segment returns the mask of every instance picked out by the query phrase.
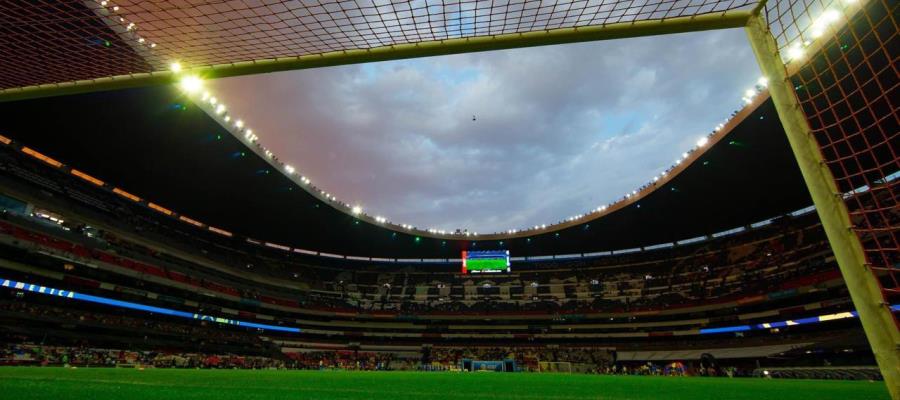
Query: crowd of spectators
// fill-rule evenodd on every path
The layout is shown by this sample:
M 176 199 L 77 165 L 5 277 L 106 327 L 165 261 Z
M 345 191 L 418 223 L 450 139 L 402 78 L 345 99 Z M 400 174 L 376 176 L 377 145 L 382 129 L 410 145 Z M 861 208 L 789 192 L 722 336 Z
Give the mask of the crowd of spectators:
M 574 371 L 593 373 L 604 373 L 615 364 L 615 351 L 608 348 L 586 347 L 533 346 L 528 347 L 442 347 L 426 348 L 423 352 L 423 365 L 427 365 L 431 370 L 450 370 L 460 368 L 464 359 L 492 361 L 514 360 L 518 369 L 525 371 L 538 371 L 547 370 L 546 363 L 569 363 L 575 365 Z
M 552 372 L 565 371 L 598 374 L 683 376 L 689 374 L 707 373 L 685 366 L 683 362 L 658 363 L 648 362 L 640 364 L 615 363 L 613 352 L 605 349 L 591 348 L 486 348 L 482 347 L 462 348 L 435 348 L 423 353 L 421 362 L 408 357 L 400 357 L 390 352 L 367 352 L 347 350 L 298 352 L 286 353 L 279 358 L 230 354 L 221 354 L 111 349 L 86 346 L 60 346 L 23 343 L 19 344 L 7 344 L 0 348 L 0 365 L 88 367 L 183 368 L 218 369 L 287 369 L 375 371 L 404 370 L 460 371 L 463 359 L 490 361 L 505 360 L 516 360 L 517 371 L 530 372 L 551 372 L 546 363 L 569 363 L 576 367 L 563 369 L 554 366 Z
M 391 352 L 363 352 L 352 350 L 335 350 L 329 351 L 291 352 L 285 353 L 289 360 L 290 368 L 314 370 L 352 370 L 369 371 L 402 370 L 410 369 L 411 364 L 409 360 L 401 357 L 397 357 Z
M 836 269 L 834 263 L 825 261 L 829 251 L 824 235 L 813 218 L 782 219 L 769 226 L 695 245 L 597 258 L 518 265 L 512 275 L 477 277 L 459 275 L 456 269 L 429 274 L 415 268 L 399 266 L 392 272 L 378 272 L 365 269 L 309 265 L 276 251 L 250 251 L 246 248 L 232 248 L 236 243 L 197 232 L 190 233 L 188 227 L 169 222 L 115 195 L 89 186 L 71 176 L 54 171 L 14 152 L 3 152 L 0 156 L 0 167 L 31 182 L 67 195 L 79 204 L 92 206 L 113 217 L 108 226 L 123 226 L 123 233 L 135 233 L 151 242 L 158 242 L 172 249 L 184 249 L 183 254 L 167 253 L 130 240 L 118 232 L 96 230 L 78 222 L 76 217 L 65 217 L 68 231 L 91 237 L 81 245 L 89 249 L 76 255 L 84 257 L 86 263 L 117 262 L 174 280 L 251 301 L 307 308 L 350 310 L 360 312 L 382 311 L 412 315 L 432 313 L 538 312 L 545 313 L 622 312 L 675 307 L 712 302 L 738 295 L 758 295 L 798 278 Z M 196 264 L 197 258 L 229 267 L 246 277 L 257 276 L 276 284 L 261 285 L 233 274 L 224 274 Z M 291 287 L 278 285 L 285 280 L 295 282 Z M 313 290 L 297 290 L 298 283 Z
M 258 336 L 244 330 L 224 329 L 212 326 L 206 321 L 193 321 L 189 323 L 182 323 L 156 317 L 129 316 L 41 304 L 24 301 L 0 301 L 0 313 L 27 315 L 31 319 L 42 319 L 46 321 L 58 323 L 75 323 L 86 326 L 96 326 L 103 329 L 113 328 L 119 331 L 128 333 L 132 341 L 146 341 L 162 337 L 172 338 L 199 346 L 211 347 L 221 345 L 239 346 L 249 353 L 251 350 L 264 351 L 265 345 Z
M 150 351 L 135 351 L 87 347 L 55 346 L 32 344 L 9 344 L 0 349 L 0 365 L 27 365 L 81 367 L 125 367 L 188 368 L 223 369 L 286 369 L 285 361 L 267 357 L 226 354 L 214 354 Z
M 204 275 L 188 266 L 172 266 L 172 259 L 163 263 L 149 264 L 94 250 L 82 251 L 83 246 L 74 246 L 89 257 L 84 263 L 107 262 L 143 271 L 181 283 L 186 283 L 259 303 L 267 303 L 304 308 L 348 310 L 359 312 L 383 311 L 409 315 L 436 313 L 530 312 L 553 313 L 621 312 L 669 308 L 725 300 L 731 297 L 757 295 L 787 288 L 794 280 L 836 270 L 833 262 L 827 260 L 829 250 L 818 226 L 798 224 L 775 230 L 761 240 L 744 243 L 737 239 L 724 247 L 717 245 L 700 246 L 675 258 L 634 255 L 629 258 L 620 258 L 606 268 L 599 268 L 610 261 L 598 260 L 596 264 L 580 265 L 563 265 L 551 271 L 523 269 L 520 273 L 504 276 L 470 277 L 449 273 L 367 272 L 332 272 L 330 281 L 316 282 L 324 290 L 275 290 L 245 282 L 238 284 L 232 279 Z M 107 244 L 114 243 L 114 254 L 133 253 L 143 247 L 125 242 L 111 234 L 104 234 Z M 160 255 L 144 248 L 148 254 Z M 142 280 L 132 284 L 143 285 Z

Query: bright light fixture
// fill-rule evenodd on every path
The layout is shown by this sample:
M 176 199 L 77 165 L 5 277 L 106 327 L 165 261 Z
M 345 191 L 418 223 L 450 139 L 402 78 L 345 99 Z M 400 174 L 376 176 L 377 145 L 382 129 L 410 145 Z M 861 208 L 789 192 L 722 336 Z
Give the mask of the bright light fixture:
M 217 114 L 221 114 L 225 112 L 226 108 L 224 105 L 225 104 L 220 104 L 216 107 L 215 112 Z
M 804 51 L 801 45 L 798 43 L 799 44 L 795 44 L 788 49 L 787 54 L 789 58 L 789 60 L 795 60 L 800 58 L 804 56 Z
M 179 62 L 174 62 L 170 65 L 170 69 L 175 73 L 180 73 L 182 69 L 182 67 Z
M 353 206 L 351 211 L 352 211 L 353 214 L 357 215 L 361 213 L 362 212 L 362 208 L 359 206 Z
M 706 145 L 708 142 L 708 137 L 704 136 L 705 137 L 701 137 L 697 142 L 697 146 L 699 147 L 702 147 Z
M 824 33 L 827 26 L 836 21 L 840 17 L 840 13 L 837 10 L 829 9 L 824 12 L 812 25 L 810 35 L 811 37 L 816 38 L 821 37 Z
M 203 81 L 198 77 L 193 75 L 184 77 L 180 80 L 180 86 L 182 90 L 188 93 L 195 93 L 201 89 L 203 85 Z
M 840 12 L 836 10 L 832 9 L 827 9 L 820 17 L 820 21 L 821 19 L 824 23 L 829 24 L 835 22 L 839 19 L 840 15 Z
M 238 128 L 243 128 L 244 124 L 244 122 L 240 119 L 235 122 L 235 126 Z

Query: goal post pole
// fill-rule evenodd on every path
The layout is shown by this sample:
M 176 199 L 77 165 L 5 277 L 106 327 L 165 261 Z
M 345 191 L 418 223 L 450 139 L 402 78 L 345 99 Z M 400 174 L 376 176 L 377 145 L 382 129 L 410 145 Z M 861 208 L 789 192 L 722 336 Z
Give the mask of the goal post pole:
M 15 88 L 0 89 L 0 102 L 73 94 L 175 83 L 178 78 L 187 74 L 196 75 L 204 79 L 210 79 L 295 70 L 384 61 L 540 46 L 690 32 L 744 27 L 752 14 L 752 10 L 729 10 L 731 11 L 651 20 L 633 21 L 526 32 L 455 38 L 383 46 L 367 49 L 352 49 L 307 55 L 200 66 L 184 65 L 184 70 L 179 74 L 166 70 Z
M 864 250 L 858 236 L 853 232 L 848 210 L 832 174 L 824 160 L 789 77 L 774 37 L 769 30 L 766 22 L 758 7 L 757 14 L 749 20 L 745 29 L 750 43 L 763 74 L 768 80 L 768 90 L 820 219 L 855 307 L 892 399 L 900 400 L 900 332 L 889 305 L 885 300 L 878 280 L 866 261 Z

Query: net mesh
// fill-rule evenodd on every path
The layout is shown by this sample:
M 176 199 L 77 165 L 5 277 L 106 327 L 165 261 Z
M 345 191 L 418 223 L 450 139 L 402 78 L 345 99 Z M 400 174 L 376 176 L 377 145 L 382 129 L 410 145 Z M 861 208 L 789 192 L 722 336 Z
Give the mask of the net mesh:
M 79 2 L 70 0 L 52 1 L 0 1 L 0 89 L 24 86 L 81 80 L 151 71 L 151 66 L 139 53 L 135 52 L 105 20 Z
M 0 64 L 0 88 L 11 88 L 166 69 L 173 60 L 189 66 L 203 66 L 319 54 L 329 52 L 440 40 L 663 19 L 753 8 L 757 0 L 489 0 L 467 1 L 425 0 L 401 1 L 370 0 L 321 1 L 261 0 L 124 0 L 114 1 L 58 0 L 0 2 L 0 59 L 17 61 Z
M 847 2 L 815 0 L 783 0 L 769 3 L 765 14 L 784 58 L 798 58 L 789 64 L 789 71 L 803 110 L 824 158 L 833 175 L 850 213 L 853 231 L 860 237 L 870 269 L 879 276 L 886 303 L 896 303 L 900 298 L 900 268 L 900 245 L 898 239 L 900 212 L 897 203 L 900 162 L 897 156 L 900 131 L 900 80 L 898 72 L 898 57 L 900 53 L 900 39 L 897 32 L 898 2 L 890 0 L 869 0 L 849 8 L 847 12 L 837 14 L 830 10 L 843 9 Z M 827 26 L 821 19 L 830 12 L 837 18 Z M 808 49 L 804 57 L 797 49 Z

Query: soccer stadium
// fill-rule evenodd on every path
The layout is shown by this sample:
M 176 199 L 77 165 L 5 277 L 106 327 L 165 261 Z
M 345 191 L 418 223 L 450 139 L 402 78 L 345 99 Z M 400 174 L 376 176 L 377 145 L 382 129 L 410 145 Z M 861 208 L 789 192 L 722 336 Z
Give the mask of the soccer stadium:
M 16 0 L 0 2 L 0 396 L 12 399 L 718 399 L 900 399 L 900 148 L 900 6 L 891 0 Z

